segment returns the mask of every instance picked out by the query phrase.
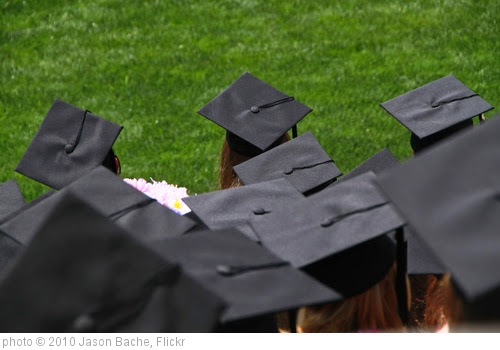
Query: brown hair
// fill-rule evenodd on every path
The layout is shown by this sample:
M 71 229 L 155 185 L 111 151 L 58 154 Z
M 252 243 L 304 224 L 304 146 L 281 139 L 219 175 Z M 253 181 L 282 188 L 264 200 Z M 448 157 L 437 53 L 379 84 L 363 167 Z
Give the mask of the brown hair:
M 355 332 L 361 330 L 377 330 L 400 331 L 404 330 L 403 322 L 401 320 L 398 311 L 398 304 L 395 287 L 396 264 L 393 265 L 386 276 L 378 283 L 364 292 L 339 302 L 310 307 L 305 307 L 300 309 L 297 316 L 297 329 L 302 332 Z
M 240 180 L 234 171 L 233 167 L 251 158 L 251 157 L 243 155 L 232 150 L 225 139 L 222 147 L 220 160 L 219 173 L 219 188 L 222 189 L 228 189 L 228 188 L 241 186 L 242 184 Z M 281 144 L 285 142 L 291 140 L 287 132 L 281 137 L 281 141 L 277 144 Z
M 426 310 L 424 319 L 426 324 L 434 325 L 439 329 L 447 322 L 451 325 L 455 324 L 461 321 L 463 312 L 462 302 L 455 292 L 451 282 L 451 278 L 449 272 L 440 279 L 436 279 L 430 283 L 428 289 Z M 435 310 L 440 310 L 440 318 Z M 439 318 L 435 318 L 437 314 Z
M 440 278 L 433 275 L 422 275 L 410 276 L 412 292 L 413 297 L 411 307 L 411 326 L 418 332 L 435 332 L 440 329 L 447 323 L 452 323 L 458 321 L 461 317 L 461 304 L 459 300 L 456 296 L 452 287 L 449 274 L 446 274 Z

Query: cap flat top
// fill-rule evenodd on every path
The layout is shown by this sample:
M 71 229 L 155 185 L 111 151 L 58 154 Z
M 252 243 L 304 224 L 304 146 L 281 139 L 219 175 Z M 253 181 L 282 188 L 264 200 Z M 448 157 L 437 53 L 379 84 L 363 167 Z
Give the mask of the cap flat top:
M 471 130 L 455 138 L 444 142 L 433 149 L 380 176 L 378 182 L 383 190 L 407 219 L 418 236 L 435 254 L 451 274 L 457 286 L 467 300 L 473 301 L 500 286 L 500 237 L 499 233 L 500 221 L 499 191 L 500 187 L 500 137 L 500 118 L 494 118 Z
M 2 306 L 0 325 L 2 331 L 16 332 L 23 331 L 35 332 L 88 331 L 105 331 L 118 330 L 127 322 L 129 331 L 143 329 L 140 324 L 130 325 L 140 315 L 140 322 L 147 322 L 150 331 L 207 331 L 205 322 L 210 320 L 215 323 L 221 302 L 209 292 L 198 293 L 203 299 L 185 300 L 184 295 L 193 295 L 193 289 L 205 290 L 193 281 L 188 281 L 176 266 L 143 246 L 129 236 L 117 226 L 71 195 L 65 195 L 51 213 L 22 256 L 0 287 L 0 299 Z M 148 306 L 152 304 L 163 307 L 161 312 L 156 309 L 156 322 L 149 322 L 152 316 Z M 92 329 L 81 329 L 87 325 Z M 175 292 L 179 287 L 183 291 Z M 206 321 L 200 320 L 207 316 Z
M 104 216 L 108 217 L 137 238 L 143 240 L 148 240 L 161 237 L 170 237 L 182 234 L 195 226 L 195 222 L 185 217 L 180 216 L 163 206 L 126 183 L 118 176 L 102 166 L 98 166 L 87 174 L 57 193 L 35 205 L 24 210 L 4 223 L 0 224 L 0 228 L 26 245 L 43 223 L 49 213 L 57 204 L 66 192 L 70 192 L 75 196 L 89 205 Z
M 16 181 L 14 179 L 7 182 L 0 184 L 0 220 L 5 217 L 19 209 L 25 204 L 24 198 L 22 194 Z
M 333 185 L 353 178 L 360 175 L 371 171 L 372 172 L 377 175 L 400 164 L 400 163 L 390 151 L 386 147 L 380 151 L 366 160 L 348 173 L 336 181 Z
M 342 174 L 335 164 L 321 146 L 312 133 L 308 132 L 295 138 L 260 155 L 250 159 L 238 165 L 233 168 L 240 179 L 246 185 L 282 178 L 284 178 L 293 184 L 299 192 L 304 193 L 313 189 L 331 180 L 336 178 Z
M 294 203 L 289 205 L 281 211 L 271 213 L 258 222 L 252 222 L 252 226 L 263 245 L 296 267 L 302 267 L 315 262 L 392 231 L 402 226 L 404 222 L 387 201 L 379 192 L 372 182 L 375 176 L 373 173 L 367 173 L 351 180 L 328 188 L 307 198 L 305 203 Z
M 59 190 L 84 174 L 102 163 L 120 133 L 122 126 L 111 122 L 59 100 L 55 100 L 53 104 L 18 165 L 16 171 L 37 181 Z M 67 145 L 74 145 L 73 153 L 67 153 Z M 80 138 L 78 143 L 76 143 L 83 119 L 84 120 Z
M 223 323 L 310 305 L 323 303 L 338 299 L 338 295 L 321 284 L 294 268 L 242 234 L 233 228 L 228 230 L 191 234 L 169 240 L 158 241 L 154 245 L 154 249 L 164 256 L 181 265 L 184 270 L 208 289 L 228 303 L 228 307 L 222 317 Z M 221 266 L 226 269 L 233 269 L 234 274 L 227 274 L 221 273 Z
M 467 87 L 453 75 L 448 75 L 383 103 L 381 105 L 385 110 L 421 139 L 438 132 L 458 123 L 474 117 L 494 108 L 474 92 Z
M 249 73 L 244 73 L 226 89 L 197 112 L 203 116 L 262 150 L 266 150 L 275 141 L 313 110 L 295 100 L 289 101 L 266 108 L 259 108 L 257 113 L 252 112 L 257 107 L 273 103 L 290 97 Z
M 279 179 L 246 186 L 232 188 L 188 197 L 183 199 L 184 202 L 210 230 L 218 230 L 233 227 L 237 228 L 251 239 L 258 240 L 255 234 L 249 224 L 252 221 L 258 221 L 276 209 L 288 203 L 304 200 L 305 198 L 301 193 L 296 190 L 294 186 L 284 179 Z

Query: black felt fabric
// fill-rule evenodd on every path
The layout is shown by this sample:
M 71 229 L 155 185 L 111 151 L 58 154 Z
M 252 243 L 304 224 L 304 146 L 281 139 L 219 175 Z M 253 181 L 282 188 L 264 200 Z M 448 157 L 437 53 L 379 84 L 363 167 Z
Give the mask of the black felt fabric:
M 385 102 L 381 104 L 382 107 L 412 132 L 420 138 L 424 138 L 463 121 L 474 117 L 494 108 L 473 91 L 466 86 L 453 75 L 449 75 Z
M 275 141 L 313 110 L 294 99 L 288 101 L 290 97 L 249 73 L 244 73 L 226 89 L 197 112 L 203 116 L 244 140 L 262 150 L 268 149 Z M 260 112 L 254 113 L 255 107 L 271 105 L 267 108 L 257 108 Z M 282 100 L 282 103 L 273 104 Z
M 398 160 L 395 157 L 388 149 L 385 148 L 380 151 L 371 157 L 366 160 L 348 173 L 340 178 L 333 184 L 331 186 L 336 184 L 353 178 L 362 174 L 366 173 L 370 171 L 377 175 L 400 164 Z
M 334 290 L 341 295 L 343 299 L 360 294 L 381 281 L 387 274 L 396 259 L 396 243 L 388 237 L 384 235 L 367 241 L 328 257 L 303 267 L 303 271 Z
M 54 208 L 65 193 L 70 192 L 89 205 L 103 215 L 108 217 L 137 238 L 144 241 L 164 237 L 172 237 L 183 234 L 195 226 L 195 222 L 187 218 L 178 215 L 124 182 L 121 178 L 102 166 L 99 166 L 64 189 L 13 217 L 0 225 L 0 229 L 7 233 L 24 244 L 28 243 L 45 220 L 49 212 Z
M 7 234 L 0 229 L 0 284 L 4 277 L 15 263 L 17 258 L 21 254 L 23 249 L 23 245 L 12 237 Z
M 382 189 L 407 219 L 415 233 L 435 254 L 446 270 L 450 272 L 456 285 L 466 300 L 479 303 L 482 297 L 499 288 L 500 284 L 500 204 L 500 168 L 498 160 L 500 159 L 500 118 L 494 118 L 471 130 L 441 144 L 381 176 L 378 181 Z M 497 294 L 497 302 L 490 304 L 490 312 L 500 316 L 500 299 Z
M 0 331 L 5 332 L 72 332 L 89 331 L 108 332 L 112 331 L 185 332 L 204 332 L 212 330 L 216 326 L 223 304 L 220 300 L 184 274 L 178 267 L 143 246 L 110 221 L 71 195 L 65 195 L 51 213 L 22 255 L 20 259 L 0 286 L 0 303 L 2 310 L 0 317 Z
M 293 184 L 297 190 L 303 193 L 310 191 L 328 182 L 333 180 L 342 174 L 334 162 L 324 150 L 318 142 L 312 133 L 308 132 L 300 136 L 260 155 L 244 162 L 238 165 L 233 168 L 237 175 L 245 185 L 283 178 L 287 180 Z
M 159 241 L 152 245 L 156 252 L 176 263 L 180 264 L 185 271 L 196 280 L 227 303 L 228 307 L 222 316 L 221 321 L 225 324 L 305 306 L 329 302 L 338 298 L 337 294 L 291 266 L 235 229 L 193 234 L 172 239 Z M 230 269 L 235 272 L 231 274 L 221 274 L 221 266 L 223 271 Z
M 1 228 L 6 222 L 20 214 L 21 212 L 25 211 L 54 194 L 53 189 L 47 192 L 28 203 L 23 205 L 10 213 L 10 214 L 0 219 L 0 282 L 11 268 L 16 263 L 17 259 L 23 250 L 25 245 L 15 238 L 15 236 L 10 235 Z M 28 216 L 23 220 L 31 220 Z
M 411 229 L 407 226 L 405 229 L 405 237 L 407 241 L 407 271 L 408 275 L 441 275 L 446 273 L 446 269 L 443 267 L 438 258 L 432 250 L 427 247 Z
M 397 214 L 392 206 L 381 194 L 373 183 L 375 175 L 370 172 L 326 189 L 307 198 L 305 202 L 291 204 L 279 211 L 271 213 L 258 222 L 252 222 L 252 227 L 263 245 L 296 267 L 318 270 L 313 264 L 317 263 L 322 264 L 322 260 L 332 257 L 351 248 L 356 252 L 354 247 L 393 231 L 404 225 L 404 220 Z M 329 273 L 323 266 L 329 266 L 332 271 L 340 266 L 344 269 L 352 268 L 352 281 L 347 280 L 342 290 L 347 291 L 362 291 L 373 285 L 373 276 L 386 274 L 395 257 L 394 245 L 385 240 L 383 245 L 387 250 L 381 254 L 377 249 L 373 249 L 373 255 L 362 253 L 363 258 L 360 263 L 366 265 L 362 269 L 345 263 L 338 266 L 323 265 L 319 270 Z M 366 272 L 363 276 L 359 274 L 359 270 Z M 321 276 L 315 273 L 315 277 L 321 280 Z M 340 285 L 335 286 L 340 293 Z
M 7 182 L 0 184 L 0 220 L 1 220 L 10 214 L 16 211 L 22 207 L 25 203 L 24 198 L 22 194 L 16 181 L 14 179 Z
M 56 189 L 60 189 L 69 184 L 96 167 L 101 164 L 112 147 L 121 130 L 122 126 L 109 121 L 59 100 L 55 100 L 53 104 L 18 165 L 16 171 L 37 181 Z M 68 145 L 74 145 L 73 152 L 67 153 Z M 78 143 L 76 142 L 81 128 L 81 134 Z M 82 129 L 81 127 L 85 115 Z
M 236 227 L 248 237 L 256 241 L 258 240 L 250 225 L 250 221 L 258 221 L 273 211 L 281 207 L 287 203 L 301 201 L 306 198 L 299 192 L 286 179 L 279 179 L 266 182 L 207 193 L 189 197 L 182 200 L 210 230 L 219 230 L 232 227 Z

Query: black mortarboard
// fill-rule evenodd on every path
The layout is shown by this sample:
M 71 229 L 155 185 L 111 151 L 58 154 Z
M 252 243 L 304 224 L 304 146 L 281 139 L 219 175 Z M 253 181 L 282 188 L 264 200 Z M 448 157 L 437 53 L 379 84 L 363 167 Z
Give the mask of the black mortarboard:
M 395 157 L 388 149 L 385 148 L 380 151 L 366 160 L 348 173 L 340 178 L 335 184 L 339 183 L 343 181 L 351 179 L 360 175 L 371 171 L 377 175 L 400 164 L 398 160 Z
M 7 233 L 24 244 L 28 243 L 44 221 L 51 210 L 58 202 L 64 193 L 71 192 L 103 215 L 108 217 L 137 238 L 145 241 L 157 238 L 181 235 L 195 226 L 193 221 L 185 217 L 180 216 L 134 188 L 126 183 L 118 176 L 102 166 L 99 166 L 64 189 L 28 209 L 21 212 L 0 225 L 0 229 Z
M 312 133 L 308 132 L 296 138 L 262 154 L 244 162 L 234 167 L 234 171 L 245 185 L 257 183 L 281 178 L 285 178 L 289 181 L 302 193 L 310 192 L 325 184 L 329 184 L 342 174 L 333 161 L 320 145 Z
M 396 248 L 394 242 L 385 235 L 401 227 L 405 223 L 391 205 L 380 193 L 372 182 L 376 175 L 370 172 L 328 188 L 307 198 L 305 203 L 294 203 L 278 211 L 271 213 L 258 222 L 252 222 L 252 227 L 263 245 L 294 266 L 302 269 L 340 293 L 339 299 L 362 292 L 378 282 L 387 272 L 392 265 L 396 256 Z
M 180 264 L 185 271 L 209 290 L 220 297 L 227 303 L 228 307 L 222 316 L 221 321 L 225 323 L 300 307 L 328 302 L 336 298 L 336 294 L 332 291 L 291 266 L 287 263 L 244 235 L 236 229 L 225 230 L 193 234 L 155 242 L 152 246 L 156 251 L 174 262 Z
M 239 153 L 254 156 L 258 153 L 267 149 L 310 112 L 310 108 L 302 104 L 293 98 L 283 93 L 249 73 L 245 73 L 211 101 L 197 112 L 214 122 L 228 131 L 227 138 L 230 145 L 234 142 L 233 149 Z M 258 148 L 253 150 L 252 146 Z
M 407 272 L 409 275 L 418 274 L 441 274 L 445 272 L 432 253 L 416 239 L 406 225 L 404 229 L 405 231 L 404 236 L 407 243 Z M 347 174 L 339 179 L 334 183 L 332 185 L 338 184 L 370 171 L 378 175 L 401 164 L 388 149 L 385 148 L 365 161 Z
M 438 257 L 435 256 L 435 253 L 428 248 L 411 229 L 409 226 L 406 226 L 404 232 L 407 243 L 407 271 L 408 275 L 442 275 L 447 272 L 440 262 Z
M 21 208 L 25 203 L 23 196 L 15 179 L 10 181 L 0 184 L 0 220 Z
M 431 150 L 382 175 L 378 181 L 385 192 L 408 221 L 417 235 L 433 252 L 451 274 L 456 285 L 465 299 L 479 306 L 476 310 L 484 316 L 500 318 L 500 194 L 500 137 L 500 118 L 494 118 L 471 130 L 457 137 L 442 143 Z M 489 301 L 483 305 L 484 299 Z M 487 305 L 486 310 L 481 307 Z
M 8 227 L 5 223 L 31 208 L 52 195 L 56 191 L 50 190 L 42 195 L 12 212 L 8 215 L 0 219 L 0 280 L 2 280 L 4 275 L 8 272 L 11 266 L 15 264 L 16 258 L 22 250 L 24 246 L 20 241 L 6 232 L 1 227 Z M 30 220 L 30 216 L 26 216 L 23 220 Z
M 70 194 L 65 194 L 27 248 L 0 287 L 0 331 L 5 332 L 61 332 L 100 331 L 137 332 L 141 331 L 156 332 L 202 332 L 212 330 L 216 325 L 223 305 L 222 301 L 183 273 L 181 269 L 140 244 L 110 221 Z
M 0 282 L 10 267 L 12 265 L 16 258 L 23 248 L 22 244 L 14 238 L 6 233 L 0 228 Z
M 232 188 L 188 197 L 182 200 L 210 230 L 218 230 L 232 227 L 236 227 L 251 239 L 258 240 L 249 224 L 250 220 L 257 220 L 263 217 L 273 210 L 287 203 L 306 199 L 291 183 L 284 179 L 278 179 L 270 181 L 246 186 Z
M 56 99 L 17 167 L 16 171 L 37 181 L 56 189 L 62 188 L 102 163 L 111 149 L 122 128 L 123 127 L 93 114 L 89 111 L 85 111 Z
M 454 75 L 449 75 L 418 88 L 381 104 L 381 106 L 420 139 L 425 138 L 472 118 L 492 109 L 493 107 L 461 82 Z

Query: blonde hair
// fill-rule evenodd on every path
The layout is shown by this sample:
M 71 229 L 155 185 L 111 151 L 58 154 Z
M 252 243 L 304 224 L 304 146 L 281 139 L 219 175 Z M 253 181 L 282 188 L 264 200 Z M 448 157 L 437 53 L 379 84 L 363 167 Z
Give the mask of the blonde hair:
M 395 286 L 396 264 L 393 265 L 386 276 L 378 283 L 364 292 L 339 302 L 310 307 L 300 308 L 297 317 L 297 329 L 302 332 L 355 332 L 361 330 L 375 330 L 398 331 L 404 330 L 404 326 L 398 312 L 398 304 Z
M 225 139 L 222 147 L 220 160 L 219 171 L 219 189 L 227 189 L 233 187 L 237 187 L 242 185 L 241 181 L 237 175 L 234 171 L 233 167 L 251 158 L 251 157 L 243 155 L 232 150 Z M 290 140 L 288 133 L 285 133 L 281 138 L 280 144 Z

